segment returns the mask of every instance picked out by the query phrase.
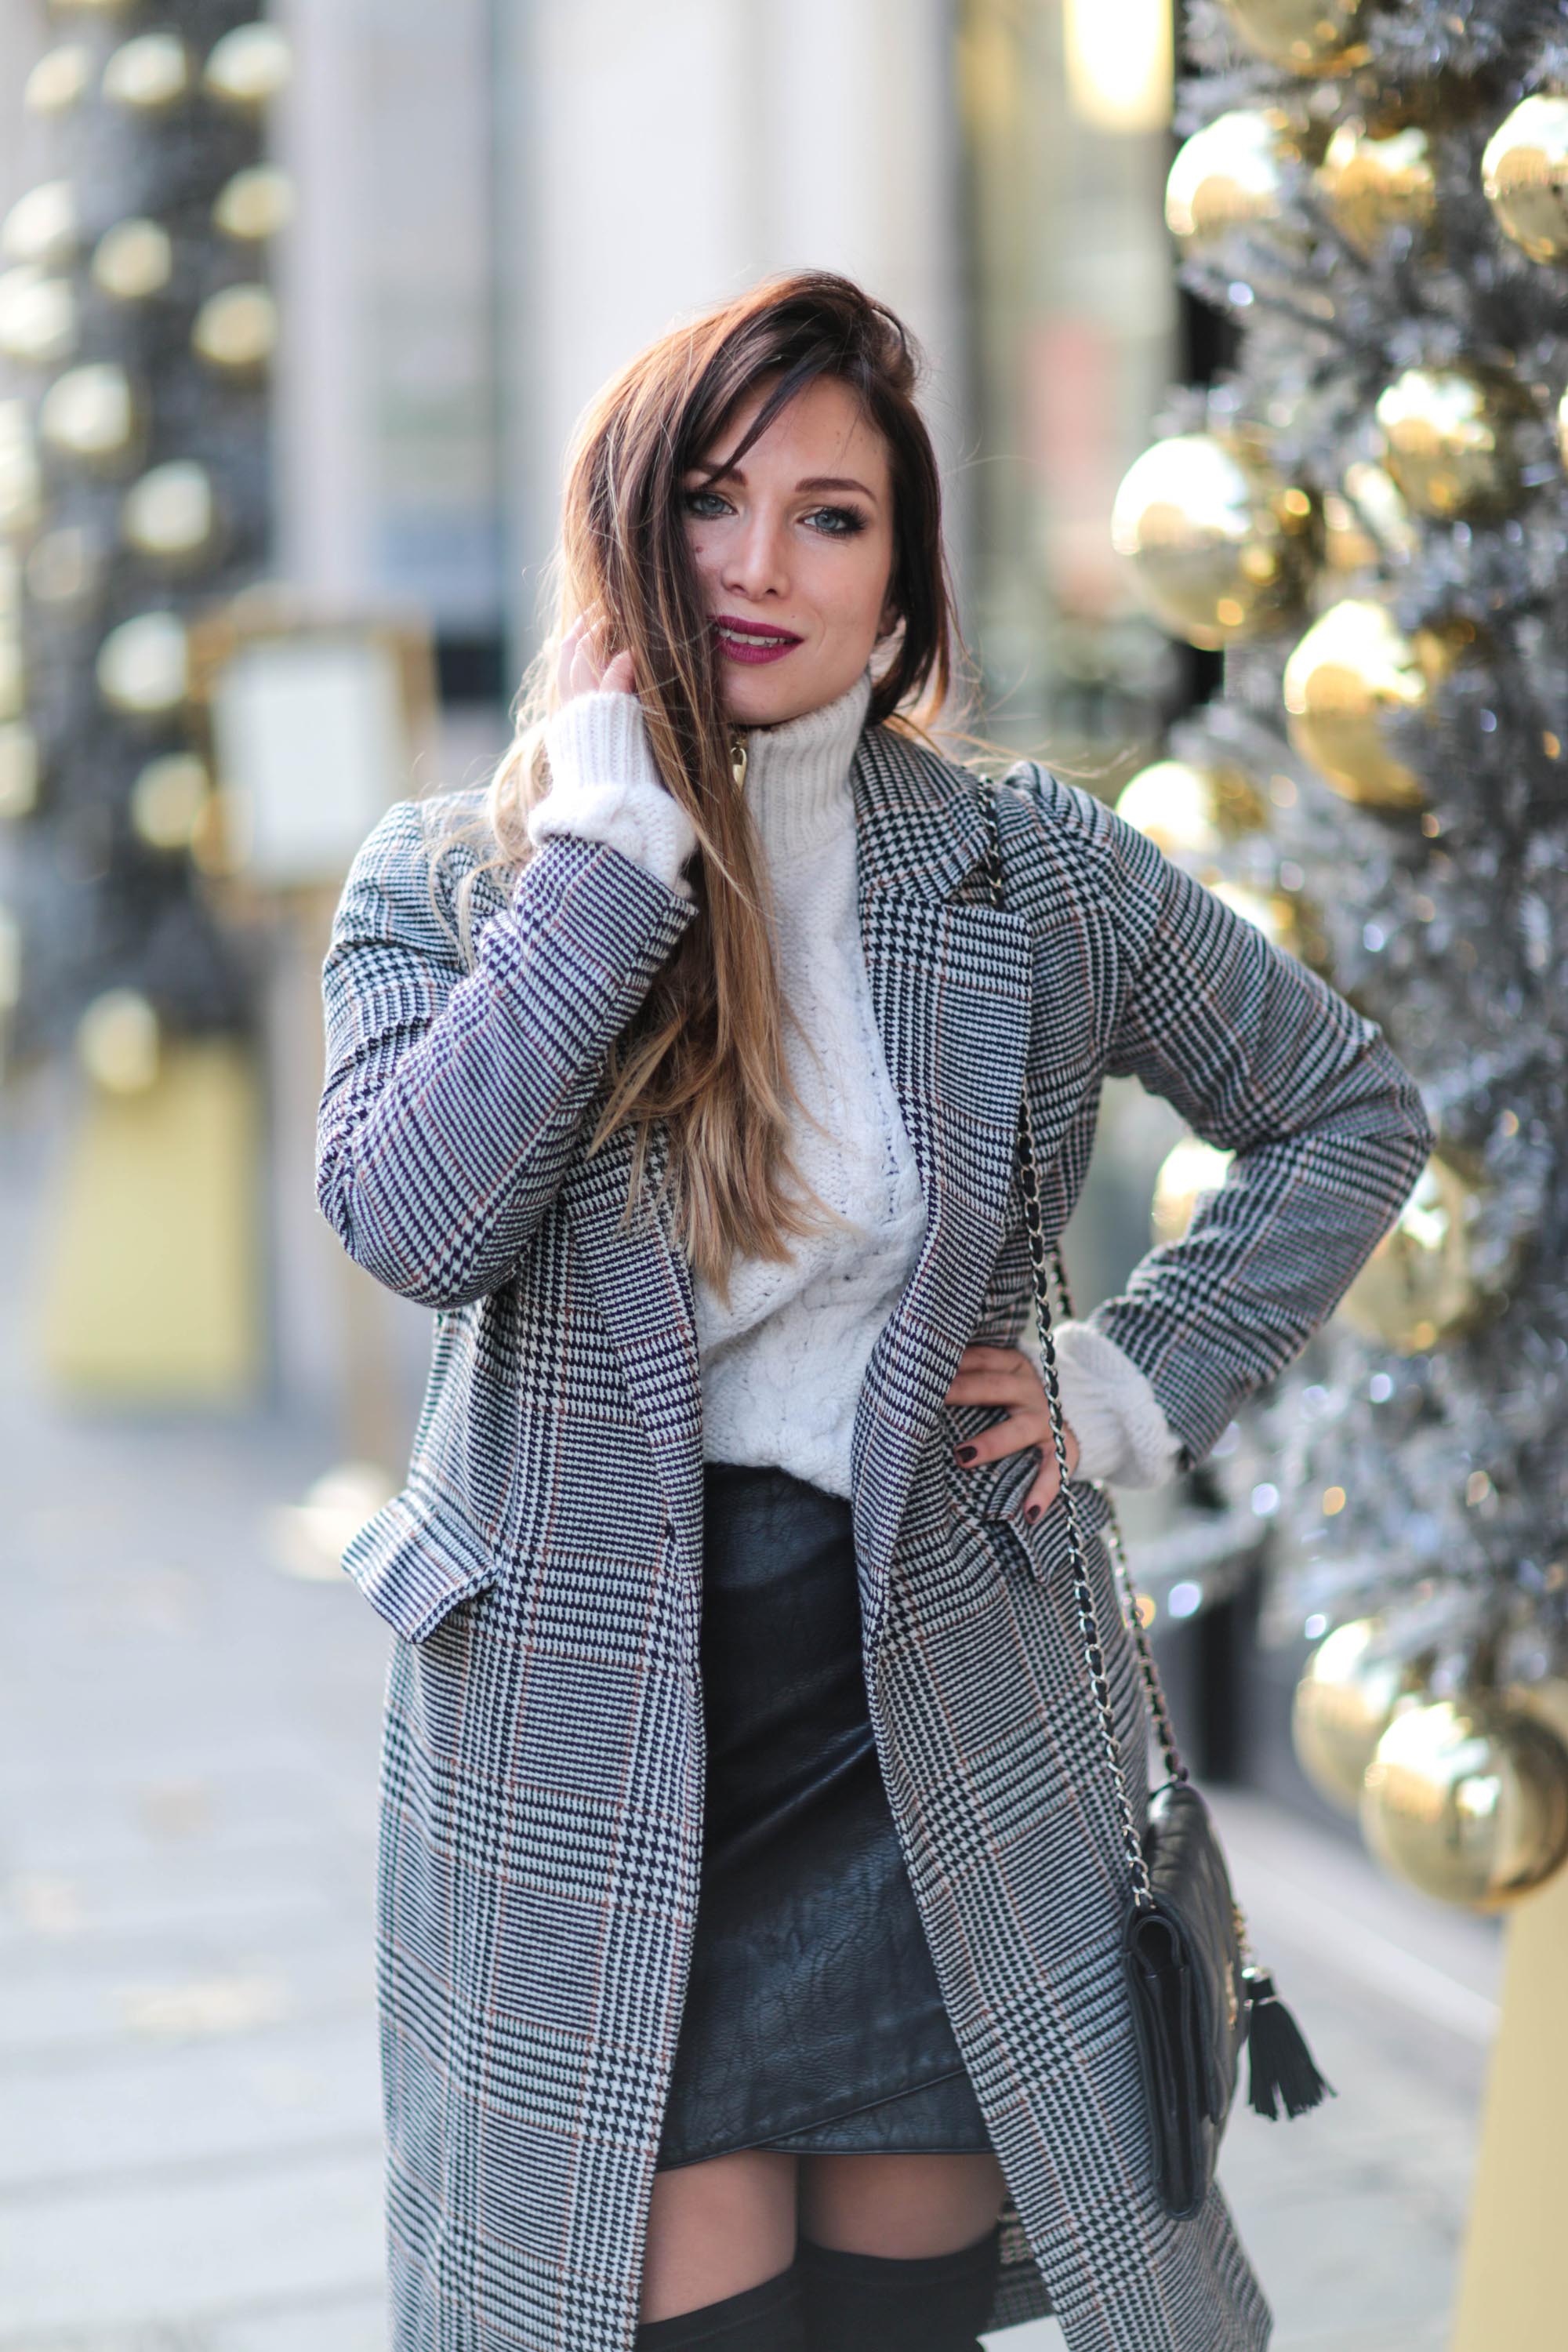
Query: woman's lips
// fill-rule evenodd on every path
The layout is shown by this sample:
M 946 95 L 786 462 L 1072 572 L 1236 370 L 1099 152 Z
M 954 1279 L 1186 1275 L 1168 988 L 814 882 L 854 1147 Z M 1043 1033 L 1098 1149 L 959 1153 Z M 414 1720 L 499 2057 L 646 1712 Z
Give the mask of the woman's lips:
M 727 658 L 750 666 L 770 663 L 780 659 L 802 642 L 800 638 L 787 633 L 763 632 L 754 625 L 745 626 L 716 618 L 712 624 L 720 648 Z

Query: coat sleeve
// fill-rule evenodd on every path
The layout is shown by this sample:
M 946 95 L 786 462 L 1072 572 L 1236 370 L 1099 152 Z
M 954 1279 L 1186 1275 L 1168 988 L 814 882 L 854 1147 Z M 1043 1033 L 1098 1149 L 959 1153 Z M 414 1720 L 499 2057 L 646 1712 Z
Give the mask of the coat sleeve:
M 1146 1254 L 1120 1296 L 1101 1304 L 1087 1319 L 1143 1372 L 1181 1448 L 1177 1467 L 1189 1469 L 1208 1452 L 1245 1397 L 1284 1368 L 1328 1317 L 1405 1202 L 1435 1140 L 1417 1087 L 1376 1024 L 1102 805 L 1047 780 L 1046 793 L 1072 801 L 1093 836 L 1121 954 L 1106 1074 L 1133 1076 L 1176 1108 L 1198 1136 L 1234 1155 L 1222 1185 L 1201 1196 L 1184 1237 Z
M 341 897 L 322 971 L 327 1067 L 317 1127 L 317 1202 L 350 1255 L 392 1291 L 435 1308 L 458 1307 L 500 1286 L 518 1262 L 561 1185 L 609 1045 L 631 1016 L 697 908 L 612 845 L 567 835 L 550 840 L 524 865 L 507 905 L 478 928 L 471 971 L 436 910 L 425 844 L 425 804 L 405 801 L 389 811 L 358 853 Z

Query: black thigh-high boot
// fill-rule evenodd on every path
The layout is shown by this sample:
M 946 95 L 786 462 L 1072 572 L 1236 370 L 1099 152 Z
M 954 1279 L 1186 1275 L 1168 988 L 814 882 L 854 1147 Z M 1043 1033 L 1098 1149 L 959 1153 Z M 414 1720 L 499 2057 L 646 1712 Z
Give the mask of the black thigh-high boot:
M 805 2352 L 799 2272 L 794 2266 L 747 2290 L 680 2314 L 639 2325 L 635 2340 L 637 2352 Z
M 880 2257 L 824 2247 L 803 2238 L 798 2242 L 796 2265 L 802 2274 L 808 2352 L 975 2352 L 977 2336 L 989 2316 L 1000 2256 L 999 2223 L 983 2240 L 950 2253 L 917 2258 Z

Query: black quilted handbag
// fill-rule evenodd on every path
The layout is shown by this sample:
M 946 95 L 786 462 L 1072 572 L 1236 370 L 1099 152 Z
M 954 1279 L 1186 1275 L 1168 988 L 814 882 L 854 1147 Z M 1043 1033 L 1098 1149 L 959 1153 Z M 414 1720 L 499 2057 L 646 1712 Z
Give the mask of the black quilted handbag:
M 1047 1258 L 1026 1087 L 1020 1100 L 1016 1149 L 1046 1390 L 1067 1521 L 1072 1577 L 1089 1685 L 1104 1743 L 1128 1864 L 1129 1897 L 1122 1938 L 1127 1983 L 1162 2205 L 1173 2219 L 1194 2214 L 1207 2196 L 1235 2092 L 1243 2044 L 1249 2050 L 1249 2104 L 1267 2117 L 1300 2115 L 1330 2091 L 1269 1975 L 1254 1962 L 1212 1815 L 1182 1761 L 1115 1514 L 1110 1509 L 1106 1529 L 1168 1779 L 1150 1795 L 1143 1837 L 1139 1839 L 1129 1799 L 1067 1454 L 1051 1317 L 1051 1280 L 1065 1316 L 1073 1313 L 1059 1250 Z M 993 904 L 1005 905 L 995 786 L 983 779 L 991 831 L 988 868 Z

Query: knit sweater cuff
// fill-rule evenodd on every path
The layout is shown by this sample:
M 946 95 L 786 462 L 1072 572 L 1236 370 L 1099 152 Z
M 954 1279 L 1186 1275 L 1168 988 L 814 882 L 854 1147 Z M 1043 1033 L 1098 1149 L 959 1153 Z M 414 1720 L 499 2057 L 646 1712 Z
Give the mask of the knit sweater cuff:
M 547 723 L 543 738 L 551 775 L 551 788 L 528 814 L 528 833 L 535 845 L 554 835 L 568 834 L 610 845 L 651 872 L 677 895 L 689 899 L 693 894 L 682 870 L 695 845 L 695 831 L 689 814 L 667 791 L 655 765 L 638 699 L 632 694 L 598 692 L 573 697 Z
M 1079 1444 L 1075 1475 L 1137 1488 L 1152 1488 L 1166 1483 L 1176 1472 L 1182 1440 L 1171 1429 L 1145 1375 L 1129 1356 L 1091 1323 L 1068 1320 L 1052 1326 L 1064 1419 Z

